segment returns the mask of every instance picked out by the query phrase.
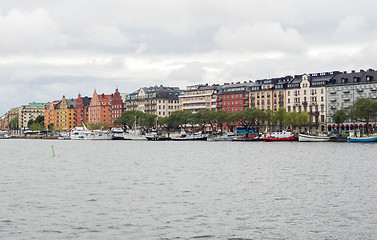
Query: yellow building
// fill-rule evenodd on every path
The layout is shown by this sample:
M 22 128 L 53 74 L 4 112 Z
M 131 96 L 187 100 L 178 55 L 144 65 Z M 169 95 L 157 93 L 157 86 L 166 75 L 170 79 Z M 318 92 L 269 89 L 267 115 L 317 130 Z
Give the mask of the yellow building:
M 56 105 L 55 116 L 55 129 L 58 130 L 69 130 L 73 129 L 76 125 L 75 107 L 77 99 L 69 99 L 67 100 L 64 95 L 60 103 Z
M 188 110 L 194 112 L 205 109 L 216 109 L 217 95 L 216 96 L 217 91 L 221 87 L 218 85 L 207 86 L 209 85 L 207 84 L 203 85 L 188 86 L 183 95 L 179 95 L 179 101 L 180 105 L 179 106 L 180 110 Z
M 283 78 L 270 79 L 262 80 L 257 80 L 251 90 L 250 95 L 249 93 L 250 99 L 250 108 L 257 108 L 263 110 L 271 110 L 276 111 L 280 108 L 285 108 L 286 91 L 285 90 L 287 84 L 291 77 L 285 77 Z

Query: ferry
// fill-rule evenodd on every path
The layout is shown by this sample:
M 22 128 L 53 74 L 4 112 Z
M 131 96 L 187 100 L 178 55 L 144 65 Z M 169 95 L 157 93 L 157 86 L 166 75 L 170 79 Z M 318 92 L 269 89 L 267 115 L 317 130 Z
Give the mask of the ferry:
M 111 134 L 112 140 L 125 140 L 124 133 L 122 128 L 112 128 L 111 130 Z
M 83 127 L 77 127 L 72 130 L 71 133 L 70 138 L 71 136 L 71 140 L 110 140 L 112 139 L 111 135 L 109 131 L 95 130 L 88 130 L 84 124 L 83 123 Z

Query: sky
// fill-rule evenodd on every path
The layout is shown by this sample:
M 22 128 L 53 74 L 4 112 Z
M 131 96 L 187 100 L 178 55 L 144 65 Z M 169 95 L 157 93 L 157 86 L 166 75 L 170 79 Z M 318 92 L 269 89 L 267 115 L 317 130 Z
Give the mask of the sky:
M 61 99 L 64 94 L 68 98 L 76 98 L 79 93 L 83 96 L 92 96 L 94 89 L 99 93 L 111 94 L 117 87 L 121 93 L 130 93 L 141 87 L 160 85 L 184 88 L 189 85 L 245 81 L 299 74 L 332 71 L 346 71 L 377 68 L 377 15 L 375 11 L 375 1 L 369 0 L 350 1 L 338 0 L 264 0 L 133 0 L 66 0 L 62 1 L 40 0 L 0 0 L 0 116 L 12 108 L 34 102 L 48 102 Z

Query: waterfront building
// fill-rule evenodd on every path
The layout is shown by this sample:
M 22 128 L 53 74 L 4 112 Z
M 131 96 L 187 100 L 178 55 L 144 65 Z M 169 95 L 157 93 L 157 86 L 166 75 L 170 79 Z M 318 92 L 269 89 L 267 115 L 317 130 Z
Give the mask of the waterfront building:
M 330 80 L 337 72 L 325 72 L 323 73 L 316 73 L 310 74 L 296 75 L 288 84 L 286 90 L 286 109 L 288 112 L 293 111 L 299 112 L 303 111 L 307 111 L 311 115 L 312 119 L 311 129 L 306 130 L 313 131 L 322 132 L 326 130 L 326 86 Z
M 124 110 L 124 104 L 121 96 L 118 90 L 118 88 L 116 88 L 115 92 L 113 95 L 112 103 L 112 107 L 110 108 L 111 112 L 111 124 L 113 124 L 115 120 L 119 118 Z
M 187 86 L 187 88 L 179 97 L 179 106 L 180 110 L 186 110 L 194 112 L 205 109 L 217 109 L 217 97 L 216 93 L 222 88 L 217 84 L 210 86 L 207 84 L 198 84 L 200 85 Z
M 239 82 L 235 83 L 224 83 L 215 94 L 217 95 L 216 98 L 217 99 L 216 106 L 216 110 L 223 110 L 231 113 L 233 112 L 245 110 L 249 107 L 249 92 L 251 91 L 251 87 L 255 85 L 255 83 L 251 81 L 244 81 L 243 83 Z
M 39 116 L 44 116 L 45 106 L 49 104 L 50 103 L 38 103 L 32 102 L 34 103 L 29 103 L 28 105 L 24 105 L 19 108 L 19 114 L 18 112 L 19 120 L 19 128 L 29 127 L 28 126 L 28 121 L 32 119 L 34 120 Z
M 55 101 L 54 101 L 49 104 L 45 105 L 44 118 L 44 122 L 45 126 L 43 126 L 47 129 L 49 124 L 53 124 L 55 128 L 55 117 L 56 107 L 61 101 L 62 100 L 57 100 Z
M 86 96 L 85 97 L 81 97 L 81 94 L 79 94 L 76 103 L 75 108 L 76 122 L 76 126 L 80 126 L 84 123 L 88 122 L 89 121 L 88 110 L 91 100 L 91 98 Z
M 339 72 L 331 78 L 326 90 L 327 104 L 326 108 L 327 110 L 327 127 L 329 132 L 335 128 L 347 130 L 353 129 L 356 127 L 360 128 L 364 128 L 364 123 L 356 122 L 358 123 L 348 120 L 340 126 L 336 126 L 332 118 L 337 110 L 343 109 L 348 110 L 358 98 L 370 98 L 376 100 L 377 98 L 377 71 L 370 69 L 366 71 L 362 70 L 358 72 L 354 71 L 348 72 Z
M 174 87 L 154 86 L 156 87 L 141 88 L 127 96 L 126 105 L 126 110 L 136 110 L 157 115 L 159 117 L 164 117 L 169 116 L 173 112 L 179 110 L 179 102 L 178 97 L 181 91 L 178 87 Z
M 288 83 L 292 78 L 290 75 L 285 77 L 260 80 L 256 80 L 254 85 L 251 88 L 249 103 L 249 108 L 255 108 L 263 110 L 271 110 L 276 111 L 280 108 L 285 108 L 285 89 Z
M 75 107 L 77 100 L 78 99 L 66 99 L 64 95 L 60 103 L 56 105 L 55 120 L 55 127 L 53 127 L 57 130 L 69 130 L 73 129 L 76 125 Z
M 103 124 L 105 123 L 110 124 L 110 110 L 112 98 L 112 96 L 103 94 L 99 95 L 97 94 L 96 89 L 93 94 L 93 96 L 88 108 L 88 119 L 90 123 L 94 123 L 95 124 L 99 123 Z

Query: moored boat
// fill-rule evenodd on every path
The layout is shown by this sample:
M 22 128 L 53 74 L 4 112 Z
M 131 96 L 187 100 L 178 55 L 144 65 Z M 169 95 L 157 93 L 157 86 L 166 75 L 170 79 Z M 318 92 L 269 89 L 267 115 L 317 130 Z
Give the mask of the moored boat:
M 272 132 L 269 137 L 263 137 L 264 141 L 270 142 L 277 141 L 297 141 L 297 140 L 294 134 L 290 131 L 283 131 L 281 132 Z
M 236 139 L 236 135 L 232 132 L 227 132 L 227 133 L 221 136 L 217 136 L 208 138 L 208 141 L 234 141 Z
M 325 142 L 330 141 L 330 137 L 326 136 L 316 136 L 305 134 L 299 134 L 299 136 L 298 140 L 301 142 Z
M 111 131 L 111 136 L 112 140 L 122 140 L 126 139 L 124 137 L 124 133 L 122 128 L 112 128 Z
M 179 136 L 177 137 L 172 137 L 171 140 L 174 141 L 207 141 L 207 136 L 200 133 L 188 134 L 184 132 Z
M 171 140 L 171 137 L 169 136 L 163 136 L 159 134 L 156 133 L 158 132 L 153 132 L 149 134 L 146 137 L 147 140 L 150 141 L 167 141 Z
M 10 139 L 10 137 L 7 131 L 0 131 L 0 139 Z
M 111 140 L 111 135 L 109 131 L 95 130 L 88 130 L 84 124 L 83 123 L 83 127 L 77 127 L 72 130 L 70 136 L 72 140 Z
M 376 134 L 372 134 L 374 135 L 359 137 L 347 137 L 347 142 L 377 142 L 377 136 Z
M 71 138 L 69 134 L 69 132 L 64 131 L 62 132 L 58 135 L 58 139 L 61 140 L 70 140 Z

